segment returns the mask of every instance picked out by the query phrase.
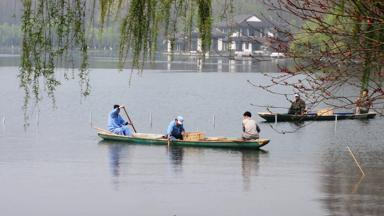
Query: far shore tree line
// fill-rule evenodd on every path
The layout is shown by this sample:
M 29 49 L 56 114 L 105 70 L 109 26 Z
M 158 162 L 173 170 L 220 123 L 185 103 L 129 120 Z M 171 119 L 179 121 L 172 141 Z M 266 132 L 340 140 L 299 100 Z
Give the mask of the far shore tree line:
M 119 46 L 119 42 L 120 36 L 118 26 L 113 27 L 104 27 L 102 33 L 100 28 L 87 29 L 86 34 L 87 39 L 87 43 L 90 49 L 103 50 L 107 49 L 111 49 L 116 50 Z M 20 49 L 22 45 L 22 40 L 23 34 L 21 30 L 21 25 L 2 23 L 0 26 L 0 50 L 3 48 L 16 48 Z

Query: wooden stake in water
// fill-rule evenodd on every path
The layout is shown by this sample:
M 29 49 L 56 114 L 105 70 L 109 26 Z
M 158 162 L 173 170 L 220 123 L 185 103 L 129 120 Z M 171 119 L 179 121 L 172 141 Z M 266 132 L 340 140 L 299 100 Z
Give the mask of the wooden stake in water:
M 348 149 L 352 157 L 360 170 L 363 176 L 365 176 L 365 174 L 359 163 L 353 153 L 348 145 L 347 144 L 347 149 Z
M 335 115 L 335 128 L 334 126 L 335 133 L 337 129 L 337 125 L 338 117 L 339 116 Z
M 275 115 L 275 127 L 277 124 L 277 112 Z
M 93 125 L 92 112 L 90 110 L 90 125 L 92 128 Z
M 150 128 L 152 128 L 152 112 L 149 113 L 149 118 Z
M 39 111 L 37 111 L 36 116 L 36 126 L 39 126 Z
M 2 126 L 3 124 L 2 130 L 2 132 L 5 136 L 6 130 L 6 118 L 7 117 L 3 116 L 2 121 Z
M 2 126 L 3 130 L 3 133 L 5 133 L 5 116 L 3 116 L 2 121 L 2 122 L 3 128 Z
M 213 114 L 213 120 L 212 118 L 213 122 L 213 128 L 215 128 L 215 114 Z

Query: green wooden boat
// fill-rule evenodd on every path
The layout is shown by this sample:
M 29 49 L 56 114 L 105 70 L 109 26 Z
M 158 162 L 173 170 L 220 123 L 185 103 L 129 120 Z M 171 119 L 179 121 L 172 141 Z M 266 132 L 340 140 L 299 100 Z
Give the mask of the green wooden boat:
M 112 133 L 108 131 L 101 129 L 96 129 L 98 136 L 105 140 L 118 141 L 136 144 L 168 145 L 179 146 L 202 147 L 226 148 L 247 149 L 258 149 L 268 144 L 270 140 L 266 139 L 261 139 L 246 141 L 241 140 L 243 139 L 224 138 L 218 137 L 211 137 L 205 138 L 201 140 L 195 141 L 186 141 L 182 140 L 172 141 L 169 144 L 167 139 L 163 138 L 163 136 L 159 134 L 135 133 L 133 137 L 118 135 Z

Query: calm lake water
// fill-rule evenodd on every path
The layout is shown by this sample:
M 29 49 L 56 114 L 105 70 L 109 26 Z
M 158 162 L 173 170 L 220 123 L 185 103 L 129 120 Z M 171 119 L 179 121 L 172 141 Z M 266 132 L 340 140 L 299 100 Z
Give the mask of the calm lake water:
M 163 133 L 168 123 L 177 115 L 184 115 L 186 129 L 192 131 L 202 131 L 211 136 L 240 136 L 242 112 L 248 110 L 255 114 L 264 109 L 249 104 L 272 104 L 278 106 L 288 106 L 287 101 L 249 85 L 247 79 L 259 84 L 269 79 L 259 72 L 277 72 L 276 61 L 264 62 L 212 60 L 200 70 L 194 64 L 195 60 L 181 59 L 170 65 L 166 61 L 155 64 L 154 69 L 147 69 L 141 74 L 127 70 L 120 72 L 112 67 L 113 61 L 101 58 L 93 59 L 90 75 L 93 94 L 85 99 L 81 97 L 77 80 L 63 81 L 63 69 L 58 69 L 58 77 L 64 84 L 56 91 L 57 109 L 53 109 L 50 101 L 46 98 L 29 112 L 30 126 L 24 131 L 23 109 L 23 91 L 19 89 L 17 60 L 11 56 L 2 56 L 0 62 L 0 216 L 30 215 L 46 216 L 91 215 L 249 215 L 384 215 L 384 209 L 384 133 L 384 120 L 380 117 L 369 121 L 349 120 L 334 122 L 318 122 L 310 123 L 294 133 L 277 133 L 282 130 L 294 131 L 298 126 L 290 123 L 268 124 L 255 117 L 260 123 L 262 137 L 272 139 L 263 151 L 244 151 L 203 148 L 178 148 L 162 146 L 129 145 L 116 142 L 104 142 L 97 136 L 93 127 L 106 127 L 107 114 L 115 103 L 125 104 L 139 132 Z M 347 145 L 353 150 L 367 175 L 363 178 L 347 149 Z

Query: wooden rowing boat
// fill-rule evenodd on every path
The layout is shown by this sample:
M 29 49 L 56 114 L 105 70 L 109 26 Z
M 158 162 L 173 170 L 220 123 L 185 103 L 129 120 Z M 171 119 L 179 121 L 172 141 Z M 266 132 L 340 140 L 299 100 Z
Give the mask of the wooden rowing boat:
M 209 137 L 201 140 L 193 141 L 189 141 L 179 140 L 170 142 L 170 145 L 177 146 L 203 147 L 227 148 L 248 149 L 258 149 L 268 144 L 270 140 L 266 139 L 260 139 L 247 141 L 243 141 L 242 139 L 227 138 L 217 137 Z M 135 133 L 132 137 L 117 135 L 103 129 L 96 128 L 98 136 L 105 140 L 118 141 L 137 144 L 143 144 L 164 145 L 168 145 L 168 140 L 164 138 L 161 134 Z
M 316 113 L 310 113 L 302 115 L 283 114 L 279 113 L 261 112 L 257 114 L 268 122 L 287 122 L 292 121 L 290 122 L 307 121 L 325 121 L 334 120 L 355 119 L 370 119 L 375 117 L 376 113 L 371 112 L 371 113 L 362 114 L 358 114 L 342 112 L 335 113 L 331 115 L 319 115 Z

